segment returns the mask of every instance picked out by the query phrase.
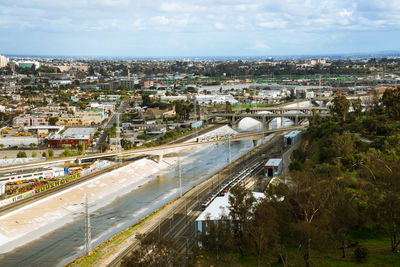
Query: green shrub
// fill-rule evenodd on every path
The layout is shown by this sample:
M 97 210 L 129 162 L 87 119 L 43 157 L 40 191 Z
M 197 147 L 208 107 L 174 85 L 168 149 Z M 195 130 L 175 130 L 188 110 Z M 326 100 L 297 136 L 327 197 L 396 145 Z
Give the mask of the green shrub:
M 357 262 L 361 262 L 360 263 L 365 261 L 368 255 L 368 249 L 365 247 L 360 245 L 356 247 L 354 251 L 354 256 Z

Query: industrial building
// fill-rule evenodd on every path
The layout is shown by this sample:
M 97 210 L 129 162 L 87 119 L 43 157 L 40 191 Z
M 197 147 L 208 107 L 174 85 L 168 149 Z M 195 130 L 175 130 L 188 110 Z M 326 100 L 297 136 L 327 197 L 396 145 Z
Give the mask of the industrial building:
M 40 179 L 47 178 L 47 179 L 55 177 L 63 177 L 64 175 L 64 170 L 63 168 L 55 167 L 49 167 L 47 168 L 39 168 L 31 169 L 16 171 L 12 171 L 5 173 L 1 173 L 0 176 L 0 195 L 3 195 L 5 192 L 5 186 L 8 182 L 12 182 L 28 180 L 33 179 Z
M 0 182 L 5 182 L 23 180 L 36 179 L 47 178 L 60 177 L 64 176 L 64 170 L 63 168 L 55 167 L 50 167 L 48 168 L 38 168 L 25 170 L 17 171 L 13 171 L 5 173 L 0 174 Z
M 301 131 L 295 130 L 296 131 L 292 131 L 285 135 L 284 136 L 284 144 L 287 145 L 292 145 L 300 141 L 301 137 Z
M 214 223 L 220 222 L 222 216 L 226 216 L 227 219 L 230 220 L 229 211 L 230 204 L 229 201 L 229 193 L 223 196 L 219 196 L 214 199 L 210 204 L 199 216 L 195 222 L 196 236 L 197 238 L 199 233 L 206 234 L 206 221 L 209 220 Z M 254 197 L 259 201 L 265 197 L 264 193 L 256 192 L 252 192 Z
M 280 158 L 270 158 L 264 166 L 264 172 L 265 176 L 270 177 L 274 177 L 279 175 L 282 171 L 282 159 Z

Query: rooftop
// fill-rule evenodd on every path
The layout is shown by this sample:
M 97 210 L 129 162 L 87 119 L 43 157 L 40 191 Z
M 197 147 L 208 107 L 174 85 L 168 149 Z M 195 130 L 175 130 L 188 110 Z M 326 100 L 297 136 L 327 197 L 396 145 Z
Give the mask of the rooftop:
M 293 137 L 300 133 L 301 133 L 301 131 L 295 130 L 296 131 L 292 131 L 285 135 L 283 136 L 286 137 Z
M 265 165 L 266 166 L 279 166 L 281 164 L 282 160 L 281 158 L 273 158 L 269 159 Z
M 229 206 L 230 208 L 229 199 L 230 193 L 229 193 L 222 196 L 216 197 L 210 204 L 200 215 L 196 220 L 197 221 L 202 221 L 207 220 L 207 216 L 208 217 L 212 220 L 216 220 L 220 219 L 222 215 L 225 215 L 229 217 Z M 258 200 L 259 200 L 265 197 L 264 193 L 254 192 L 252 192 L 254 197 Z

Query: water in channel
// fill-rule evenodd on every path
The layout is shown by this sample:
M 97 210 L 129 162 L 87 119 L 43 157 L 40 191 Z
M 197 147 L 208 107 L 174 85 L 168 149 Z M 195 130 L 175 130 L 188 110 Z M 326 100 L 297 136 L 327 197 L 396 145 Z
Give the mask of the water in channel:
M 96 246 L 117 233 L 136 223 L 146 216 L 178 196 L 178 181 L 176 168 L 173 167 L 156 175 L 150 182 L 127 194 L 122 196 L 110 204 L 91 213 L 92 239 L 92 247 Z M 48 234 L 39 239 L 0 256 L 0 266 L 61 266 L 83 254 L 84 234 L 84 220 L 83 215 L 76 215 L 76 219 L 71 223 Z M 182 171 L 182 186 L 184 192 L 227 164 L 228 154 L 228 143 L 219 143 L 181 157 Z M 232 159 L 237 158 L 253 148 L 252 141 L 231 142 L 231 151 Z

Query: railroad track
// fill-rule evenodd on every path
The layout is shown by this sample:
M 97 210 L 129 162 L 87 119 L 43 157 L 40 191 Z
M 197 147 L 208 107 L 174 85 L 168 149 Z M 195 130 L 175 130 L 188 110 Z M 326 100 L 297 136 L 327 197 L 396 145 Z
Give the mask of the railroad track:
M 195 230 L 195 220 L 201 212 L 203 203 L 212 195 L 221 190 L 220 185 L 235 178 L 235 173 L 243 169 L 253 166 L 259 162 L 263 153 L 268 153 L 269 156 L 276 156 L 282 152 L 280 147 L 284 144 L 281 137 L 284 133 L 275 136 L 268 144 L 263 145 L 261 149 L 256 149 L 239 158 L 229 166 L 226 167 L 210 178 L 195 186 L 178 199 L 180 202 L 176 207 L 170 208 L 163 220 L 154 223 L 146 229 L 144 229 L 146 233 L 150 233 L 157 234 L 165 238 L 171 238 L 177 242 L 178 250 L 189 255 L 190 250 L 196 245 Z M 120 266 L 125 257 L 129 256 L 131 252 L 138 248 L 140 243 L 137 239 L 134 242 L 110 262 L 107 266 L 111 267 Z M 261 165 L 252 171 L 259 172 L 263 166 Z

